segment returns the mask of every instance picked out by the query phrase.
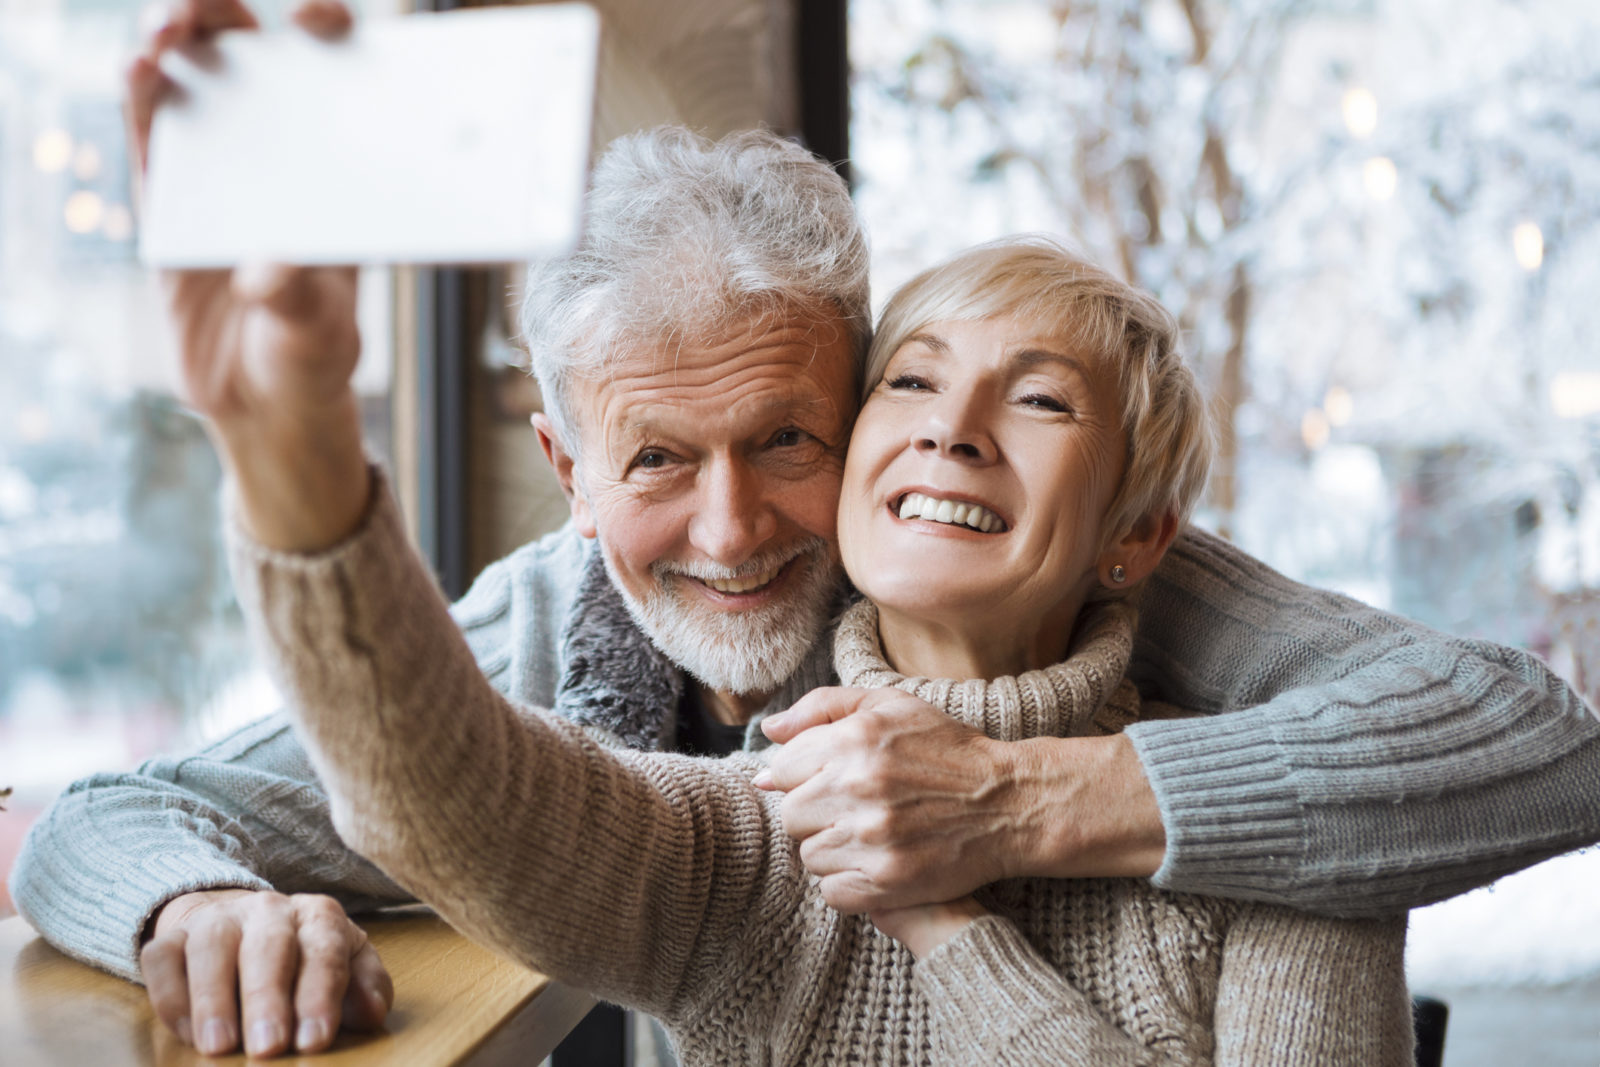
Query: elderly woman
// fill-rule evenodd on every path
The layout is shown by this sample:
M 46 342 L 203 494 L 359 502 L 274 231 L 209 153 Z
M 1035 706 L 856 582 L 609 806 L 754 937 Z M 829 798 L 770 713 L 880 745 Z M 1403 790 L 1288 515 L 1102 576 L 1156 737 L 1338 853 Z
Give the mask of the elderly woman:
M 1142 881 L 1011 881 L 988 887 L 977 899 L 862 918 L 830 910 L 779 823 L 776 796 L 757 787 L 759 756 L 712 761 L 611 749 L 559 717 L 513 708 L 484 681 L 407 543 L 392 500 L 380 493 L 359 534 L 329 554 L 284 557 L 234 537 L 240 595 L 265 639 L 331 793 L 340 833 L 465 932 L 522 962 L 662 1019 L 687 1063 L 1406 1063 L 1412 1055 L 1402 968 L 1403 922 L 1348 922 L 1158 892 Z M 1175 350 L 1173 322 L 1154 301 L 1046 242 L 1011 241 L 977 249 L 915 279 L 889 303 L 878 335 L 847 463 L 838 531 L 848 572 L 865 597 L 847 610 L 836 633 L 836 670 L 846 686 L 898 686 L 1005 740 L 1114 730 L 1149 713 L 1125 677 L 1135 619 L 1129 592 L 1156 566 L 1204 482 L 1208 441 L 1201 398 Z

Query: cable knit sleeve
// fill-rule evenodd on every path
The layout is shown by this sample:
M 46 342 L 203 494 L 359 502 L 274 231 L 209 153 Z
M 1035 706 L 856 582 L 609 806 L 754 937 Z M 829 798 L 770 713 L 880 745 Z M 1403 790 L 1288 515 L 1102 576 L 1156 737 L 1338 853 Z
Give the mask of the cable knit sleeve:
M 1343 920 L 1308 915 L 1269 905 L 1250 905 L 1231 924 L 1224 946 L 1216 1015 L 1216 1064 L 1220 1067 L 1317 1067 L 1328 1064 L 1359 1064 L 1365 1067 L 1402 1067 L 1415 1062 L 1411 1007 L 1404 974 L 1404 919 Z
M 748 757 L 714 761 L 614 751 L 566 721 L 516 708 L 485 680 L 430 578 L 408 543 L 394 502 L 380 485 L 362 529 L 342 546 L 313 557 L 267 551 L 230 528 L 230 553 L 241 604 L 267 666 L 287 697 L 307 750 L 329 794 L 334 825 L 342 837 L 467 935 L 529 966 L 667 1019 L 692 1011 L 751 927 L 794 908 L 780 887 L 803 884 L 766 800 L 750 783 L 756 764 Z
M 981 1063 L 1018 1067 L 1055 1067 L 1066 1062 L 1111 1067 L 1161 1063 L 1159 1055 L 1120 1030 L 1096 1011 L 1092 1004 L 1040 955 L 1010 920 L 995 914 L 977 919 L 915 964 L 914 982 L 929 1004 L 934 1064 L 944 1067 Z
M 1132 675 L 1145 693 L 1207 715 L 1205 719 L 1138 723 L 1128 728 L 1160 806 L 1169 841 L 1165 862 L 1154 878 L 1162 888 L 1216 896 L 1273 901 L 1330 914 L 1385 915 L 1457 894 L 1540 860 L 1600 840 L 1600 723 L 1579 697 L 1530 654 L 1482 642 L 1453 638 L 1346 598 L 1294 583 L 1214 537 L 1190 530 L 1176 545 L 1146 589 Z

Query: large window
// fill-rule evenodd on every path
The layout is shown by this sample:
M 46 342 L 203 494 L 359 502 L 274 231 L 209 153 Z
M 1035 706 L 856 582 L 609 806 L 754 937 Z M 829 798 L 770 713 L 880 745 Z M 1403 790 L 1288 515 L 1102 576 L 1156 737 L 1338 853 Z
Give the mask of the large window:
M 1535 649 L 1594 699 L 1600 696 L 1600 308 L 1600 9 L 1585 0 L 1083 0 L 856 0 L 851 4 L 852 162 L 873 245 L 877 300 L 919 268 L 974 242 L 1021 230 L 1054 232 L 1160 296 L 1182 319 L 1187 347 L 1212 391 L 1224 433 L 1212 489 L 1200 519 L 1290 575 L 1462 633 Z M 1547 865 L 1483 895 L 1418 914 L 1413 925 L 1412 977 L 1421 985 L 1548 983 L 1600 977 L 1600 915 L 1593 904 L 1600 858 L 1591 854 Z M 1600 1055 L 1600 1038 L 1589 1025 L 1582 1061 Z M 1586 992 L 1590 1022 L 1600 1010 L 1600 985 Z
M 0 390 L 5 418 L 0 420 L 0 786 L 15 790 L 0 824 L 0 915 L 9 909 L 2 882 L 28 823 L 70 780 L 93 771 L 129 767 L 158 749 L 189 744 L 271 709 L 276 700 L 245 648 L 220 550 L 217 464 L 198 421 L 173 398 L 173 374 L 156 285 L 136 263 L 137 219 L 133 210 L 120 98 L 120 74 L 135 45 L 138 7 L 126 0 L 0 0 Z M 375 448 L 386 448 L 391 337 L 388 272 L 368 271 L 363 278 L 363 364 L 358 379 Z M 280 5 L 257 5 L 265 24 L 282 24 Z

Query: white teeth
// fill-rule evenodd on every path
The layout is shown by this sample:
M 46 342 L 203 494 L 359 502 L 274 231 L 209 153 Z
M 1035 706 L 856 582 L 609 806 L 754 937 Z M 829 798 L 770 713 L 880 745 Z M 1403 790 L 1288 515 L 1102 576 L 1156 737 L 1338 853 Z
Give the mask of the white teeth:
M 977 504 L 939 499 L 915 492 L 906 494 L 897 511 L 901 519 L 917 518 L 948 524 L 966 525 L 982 532 L 993 532 L 1002 528 L 1003 524 L 998 516 Z
M 777 575 L 782 568 L 780 567 L 758 575 L 740 579 L 719 579 L 705 578 L 701 579 L 707 586 L 719 592 L 734 594 L 749 592 L 760 588 L 770 583 Z

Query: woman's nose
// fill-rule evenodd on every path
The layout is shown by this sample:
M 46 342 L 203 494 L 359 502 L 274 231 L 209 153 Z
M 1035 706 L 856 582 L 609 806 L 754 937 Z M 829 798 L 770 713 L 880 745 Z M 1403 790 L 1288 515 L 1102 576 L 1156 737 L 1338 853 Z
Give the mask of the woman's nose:
M 994 459 L 997 451 L 986 424 L 969 398 L 953 397 L 929 410 L 926 422 L 919 429 L 914 442 L 919 452 L 937 453 L 947 458 L 970 463 L 987 463 Z

